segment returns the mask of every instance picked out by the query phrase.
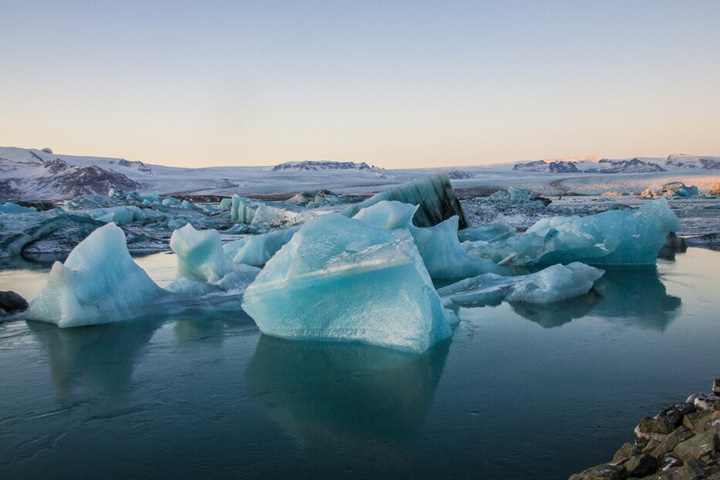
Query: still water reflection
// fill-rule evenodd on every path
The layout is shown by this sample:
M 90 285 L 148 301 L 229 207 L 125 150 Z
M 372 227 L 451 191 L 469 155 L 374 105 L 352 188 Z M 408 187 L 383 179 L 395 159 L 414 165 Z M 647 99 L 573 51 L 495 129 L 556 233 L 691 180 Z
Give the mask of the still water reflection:
M 608 459 L 620 443 L 630 440 L 637 419 L 709 386 L 709 379 L 718 375 L 717 346 L 720 337 L 717 286 L 720 281 L 720 253 L 690 248 L 672 261 L 661 260 L 656 271 L 606 273 L 594 294 L 568 302 L 540 307 L 517 304 L 458 309 L 461 321 L 451 340 L 417 356 L 361 345 L 289 342 L 260 335 L 252 320 L 230 303 L 227 311 L 200 308 L 178 315 L 156 314 L 151 319 L 67 330 L 17 319 L 0 323 L 0 478 L 319 478 L 430 478 L 557 479 Z M 17 269 L 0 272 L 0 290 L 17 281 L 29 291 L 37 290 L 45 272 Z M 161 276 L 170 277 L 170 256 L 147 258 L 148 265 L 156 262 Z
M 410 355 L 376 347 L 352 344 L 293 342 L 262 335 L 255 352 L 245 371 L 248 388 L 265 414 L 279 425 L 297 442 L 304 445 L 343 442 L 356 448 L 404 448 L 412 444 L 430 406 L 448 352 L 449 342 L 443 342 L 421 355 Z

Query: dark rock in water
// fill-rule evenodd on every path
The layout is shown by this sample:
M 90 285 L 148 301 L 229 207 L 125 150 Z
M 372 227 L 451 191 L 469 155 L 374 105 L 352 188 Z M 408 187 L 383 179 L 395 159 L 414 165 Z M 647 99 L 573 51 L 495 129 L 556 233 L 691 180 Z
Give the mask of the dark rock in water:
M 568 480 L 624 480 L 628 478 L 628 474 L 626 468 L 623 466 L 607 464 L 603 464 L 588 469 L 580 473 L 571 475 Z
M 9 313 L 26 310 L 28 307 L 28 302 L 20 295 L 13 291 L 0 291 L 0 310 L 4 310 L 4 311 Z
M 712 390 L 714 394 L 720 396 L 720 378 L 715 378 L 713 381 L 713 385 Z
M 397 201 L 420 206 L 413 218 L 413 222 L 416 226 L 423 227 L 433 226 L 456 215 L 459 217 L 459 229 L 465 229 L 468 225 L 462 207 L 454 192 L 447 173 L 439 173 L 429 177 L 411 182 L 379 193 L 368 199 L 345 210 L 342 214 L 352 217 L 363 208 L 368 207 L 382 201 Z

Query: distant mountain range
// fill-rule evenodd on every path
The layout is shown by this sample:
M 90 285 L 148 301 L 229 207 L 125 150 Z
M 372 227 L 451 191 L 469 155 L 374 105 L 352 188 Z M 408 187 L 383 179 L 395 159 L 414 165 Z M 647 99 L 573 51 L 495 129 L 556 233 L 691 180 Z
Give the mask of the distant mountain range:
M 672 154 L 664 159 L 646 158 L 637 158 L 617 160 L 591 157 L 585 157 L 578 159 L 562 160 L 542 160 L 526 162 L 517 162 L 511 170 L 522 172 L 547 173 L 600 173 L 604 174 L 625 173 L 641 173 L 664 172 L 678 170 L 720 170 L 720 157 L 703 157 L 680 154 Z
M 86 194 L 106 195 L 109 189 L 155 191 L 165 195 L 180 194 L 192 195 L 201 194 L 230 195 L 237 193 L 245 195 L 258 194 L 293 194 L 306 190 L 340 188 L 353 193 L 369 193 L 418 178 L 444 168 L 387 170 L 362 162 L 304 161 L 282 163 L 273 167 L 230 167 L 184 168 L 149 165 L 142 162 L 116 158 L 71 156 L 54 154 L 50 149 L 28 149 L 12 147 L 0 147 L 0 199 L 24 199 L 63 200 Z M 514 178 L 548 175 L 552 180 L 556 175 L 629 174 L 656 173 L 660 175 L 685 174 L 699 175 L 720 173 L 720 157 L 673 154 L 665 158 L 610 159 L 593 157 L 529 161 L 489 166 L 478 166 L 453 169 L 448 172 L 451 179 L 463 182 L 476 182 L 490 174 L 500 174 Z
M 332 170 L 351 170 L 382 172 L 382 168 L 371 166 L 364 162 L 359 163 L 351 162 L 319 161 L 301 161 L 297 162 L 286 162 L 272 167 L 273 171 L 293 170 L 298 171 L 309 171 Z

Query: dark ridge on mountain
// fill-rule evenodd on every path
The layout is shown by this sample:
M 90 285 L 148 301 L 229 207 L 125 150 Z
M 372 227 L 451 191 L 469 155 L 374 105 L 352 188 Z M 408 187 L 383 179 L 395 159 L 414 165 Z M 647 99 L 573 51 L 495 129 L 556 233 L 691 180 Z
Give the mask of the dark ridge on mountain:
M 655 163 L 643 161 L 636 158 L 628 160 L 617 160 L 601 159 L 598 163 L 598 167 L 584 170 L 584 172 L 589 173 L 637 173 L 660 172 L 668 171 Z
M 539 161 L 521 162 L 514 165 L 513 170 L 517 171 L 532 172 L 568 173 L 580 172 L 574 162 L 566 161 L 555 161 L 547 162 L 544 160 L 537 160 Z
M 596 162 L 591 162 L 585 161 L 579 162 L 560 160 L 550 162 L 542 160 L 527 162 L 520 162 L 514 165 L 513 171 L 548 173 L 601 173 L 605 174 L 622 173 L 634 173 L 665 172 L 666 170 L 656 163 L 641 160 L 637 158 L 627 160 L 619 160 L 601 159 Z
M 45 161 L 39 168 L 42 174 L 28 177 L 4 180 L 0 186 L 0 197 L 7 199 L 18 198 L 32 191 L 31 198 L 45 198 L 49 199 L 62 198 L 71 198 L 85 194 L 106 195 L 111 188 L 131 191 L 140 188 L 140 184 L 132 180 L 123 174 L 96 166 L 84 166 L 70 165 L 58 158 L 53 160 Z
M 285 170 L 304 171 L 335 170 L 353 170 L 378 172 L 384 169 L 378 168 L 380 167 L 371 166 L 364 162 L 357 164 L 354 162 L 317 161 L 316 161 L 302 161 L 298 162 L 287 162 L 277 165 L 272 168 L 273 171 L 281 171 Z

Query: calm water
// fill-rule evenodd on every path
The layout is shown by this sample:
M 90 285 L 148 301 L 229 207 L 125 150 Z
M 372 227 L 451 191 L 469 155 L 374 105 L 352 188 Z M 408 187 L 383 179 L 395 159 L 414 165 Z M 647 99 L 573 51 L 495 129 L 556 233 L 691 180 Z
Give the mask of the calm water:
M 657 271 L 608 273 L 599 286 L 601 294 L 546 308 L 506 305 L 460 310 L 461 322 L 451 340 L 418 357 L 366 346 L 321 344 L 281 341 L 260 334 L 250 318 L 240 313 L 209 315 L 201 311 L 128 323 L 63 330 L 47 324 L 19 320 L 0 323 L 0 478 L 304 478 L 436 478 L 557 479 L 609 459 L 620 444 L 632 438 L 632 430 L 640 418 L 697 391 L 708 391 L 712 377 L 720 376 L 720 289 L 720 252 L 692 248 L 672 261 L 660 259 Z M 0 271 L 0 290 L 13 289 L 31 298 L 42 288 L 46 269 Z M 155 255 L 140 260 L 161 284 L 173 277 L 172 255 Z

